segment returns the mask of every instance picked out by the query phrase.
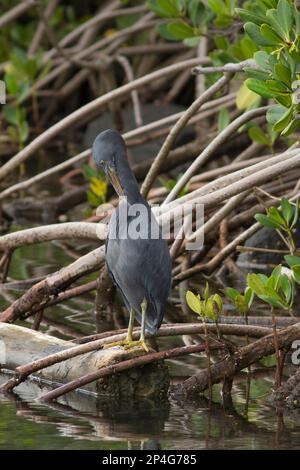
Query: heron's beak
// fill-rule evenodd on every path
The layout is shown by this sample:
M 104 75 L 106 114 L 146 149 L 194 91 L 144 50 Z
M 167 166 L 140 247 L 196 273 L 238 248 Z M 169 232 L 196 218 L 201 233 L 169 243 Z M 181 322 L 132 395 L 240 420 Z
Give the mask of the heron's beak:
M 118 176 L 116 172 L 113 168 L 108 165 L 107 168 L 108 175 L 114 188 L 118 195 L 118 196 L 122 196 L 124 195 L 124 191 L 121 184 Z

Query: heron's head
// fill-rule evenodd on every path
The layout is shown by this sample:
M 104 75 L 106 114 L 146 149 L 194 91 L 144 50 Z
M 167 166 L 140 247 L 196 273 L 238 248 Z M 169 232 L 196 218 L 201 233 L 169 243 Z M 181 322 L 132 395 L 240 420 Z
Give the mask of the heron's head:
M 109 129 L 108 130 L 101 132 L 96 138 L 93 144 L 92 151 L 94 159 L 98 168 L 103 168 L 107 176 L 110 180 L 116 191 L 119 196 L 125 194 L 120 181 L 119 171 L 121 167 L 120 162 L 127 160 L 125 143 L 121 135 L 116 131 Z

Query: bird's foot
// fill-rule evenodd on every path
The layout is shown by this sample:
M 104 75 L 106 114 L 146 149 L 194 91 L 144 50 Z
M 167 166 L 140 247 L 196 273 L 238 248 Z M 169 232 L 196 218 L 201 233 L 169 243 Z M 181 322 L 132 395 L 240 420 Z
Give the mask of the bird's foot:
M 117 346 L 123 346 L 125 350 L 130 349 L 136 347 L 142 346 L 145 351 L 149 353 L 149 349 L 144 339 L 136 340 L 129 339 L 125 339 L 125 340 L 118 341 L 116 342 L 108 343 L 103 346 L 103 349 L 106 349 Z
M 124 349 L 130 349 L 135 347 L 139 347 L 141 346 L 146 351 L 144 352 L 149 352 L 149 349 L 144 339 L 140 339 L 136 341 L 132 340 L 127 340 L 127 341 L 124 347 L 126 348 Z
M 122 341 L 111 342 L 113 343 L 108 343 L 104 345 L 103 344 L 103 349 L 108 349 L 112 347 L 119 346 L 125 346 L 127 344 L 127 340 L 120 340 Z

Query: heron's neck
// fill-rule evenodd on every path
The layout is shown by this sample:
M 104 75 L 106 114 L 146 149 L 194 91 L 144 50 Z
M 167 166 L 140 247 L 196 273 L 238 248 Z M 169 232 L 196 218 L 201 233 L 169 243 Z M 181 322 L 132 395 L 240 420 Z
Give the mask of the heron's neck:
M 140 193 L 139 187 L 136 179 L 132 171 L 129 166 L 127 158 L 121 160 L 118 166 L 118 170 L 120 182 L 124 191 L 126 197 L 129 204 L 133 204 L 141 202 L 143 199 Z

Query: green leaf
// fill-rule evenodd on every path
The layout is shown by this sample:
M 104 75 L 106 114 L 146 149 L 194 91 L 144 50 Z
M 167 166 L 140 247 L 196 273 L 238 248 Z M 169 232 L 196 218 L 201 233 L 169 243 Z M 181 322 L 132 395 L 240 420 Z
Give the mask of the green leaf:
M 214 39 L 215 44 L 218 49 L 222 49 L 224 50 L 228 49 L 229 45 L 228 39 L 222 36 L 215 36 Z
M 282 39 L 270 26 L 266 24 L 262 24 L 261 28 L 260 26 L 260 31 L 263 37 L 268 41 L 270 46 L 271 44 L 274 46 L 280 44 L 282 44 Z
M 87 191 L 87 197 L 89 204 L 93 207 L 98 207 L 99 203 L 99 200 L 97 196 L 91 191 Z
M 181 12 L 178 8 L 176 2 L 175 2 L 171 0 L 157 0 L 157 3 L 160 8 L 165 12 L 165 14 L 170 16 L 171 17 L 175 17 L 180 16 Z
M 281 21 L 280 21 L 278 17 L 277 12 L 275 9 L 270 9 L 272 10 L 268 10 L 266 14 L 266 18 L 268 19 L 270 26 L 273 30 L 282 40 L 286 40 L 286 33 Z
M 180 16 L 180 11 L 178 11 L 177 7 L 174 1 L 170 0 L 148 0 L 148 5 L 151 10 L 155 12 L 158 16 L 167 17 L 175 17 Z
M 29 135 L 29 127 L 27 121 L 23 121 L 19 124 L 19 128 L 18 126 L 20 140 L 23 144 L 26 141 Z
M 194 29 L 189 25 L 183 22 L 172 22 L 174 23 L 169 23 L 167 26 L 167 30 L 177 39 L 184 39 L 189 38 L 194 36 Z
M 298 221 L 299 205 L 299 199 L 297 199 L 296 204 L 296 206 L 294 206 L 294 214 L 292 222 L 290 226 L 292 229 L 295 226 Z
M 292 267 L 293 275 L 295 280 L 299 285 L 300 283 L 300 265 L 296 265 Z
M 89 181 L 92 177 L 97 177 L 98 175 L 98 174 L 97 170 L 93 168 L 87 164 L 83 164 L 82 166 L 84 174 L 85 179 Z
M 236 98 L 236 105 L 239 110 L 251 108 L 258 100 L 259 96 L 248 88 L 244 82 L 238 91 Z
M 19 92 L 19 87 L 18 83 L 16 79 L 13 74 L 6 73 L 4 77 L 4 79 L 8 92 L 12 95 L 17 95 Z
M 254 42 L 256 44 L 260 46 L 273 46 L 277 44 L 277 41 L 274 45 L 274 41 L 271 41 L 267 39 L 263 36 L 259 27 L 259 26 L 251 22 L 247 22 L 244 26 L 245 31 Z
M 160 24 L 156 26 L 156 30 L 157 30 L 161 37 L 169 41 L 177 41 L 177 39 L 168 29 L 168 24 Z
M 293 266 L 299 265 L 300 267 L 300 257 L 293 255 L 285 255 L 284 258 L 286 262 L 290 267 L 295 267 Z
M 273 98 L 275 94 L 271 92 L 265 82 L 255 79 L 251 78 L 247 78 L 245 82 L 247 87 L 254 92 L 261 96 L 265 98 Z
M 293 215 L 294 209 L 293 211 L 293 207 L 288 200 L 284 197 L 282 197 L 281 202 L 282 213 L 288 225 Z
M 27 79 L 20 87 L 20 92 L 17 99 L 17 102 L 20 104 L 26 99 L 29 93 L 30 89 L 30 84 L 28 80 Z
M 218 117 L 218 132 L 220 132 L 225 129 L 228 125 L 230 121 L 230 117 L 229 113 L 227 109 L 222 107 L 219 112 Z
M 294 15 L 296 26 L 296 35 L 299 36 L 300 34 L 300 12 L 297 8 L 295 4 L 294 7 Z
M 201 1 L 197 0 L 189 0 L 187 3 L 187 7 L 189 16 L 194 26 L 197 26 L 203 22 L 205 15 L 205 7 L 203 3 Z
M 255 142 L 259 143 L 263 145 L 269 145 L 269 141 L 268 139 L 261 128 L 257 126 L 252 126 L 248 131 L 249 136 L 253 142 Z
M 270 277 L 274 279 L 274 286 L 277 286 L 281 275 L 282 265 L 280 264 L 274 268 Z
M 266 356 L 261 359 L 260 360 L 259 362 L 265 367 L 272 368 L 270 367 L 275 367 L 277 362 L 276 359 L 276 355 L 274 354 L 270 356 Z
M 216 321 L 218 317 L 216 314 L 214 307 L 214 303 L 212 298 L 210 298 L 206 301 L 205 306 L 204 313 L 206 317 L 214 321 Z
M 262 225 L 268 228 L 273 229 L 279 229 L 281 228 L 281 224 L 280 224 L 275 221 L 271 219 L 267 216 L 263 214 L 255 214 L 255 219 Z
M 226 294 L 230 299 L 234 301 L 235 299 L 239 294 L 239 292 L 235 289 L 230 287 L 225 290 Z
M 265 70 L 266 70 L 270 71 L 271 69 L 269 61 L 270 57 L 270 55 L 265 51 L 258 51 L 254 53 L 254 59 L 258 66 Z
M 220 15 L 220 16 L 228 14 L 228 11 L 225 4 L 222 0 L 208 0 L 208 4 L 212 11 L 218 15 Z
M 254 297 L 254 293 L 252 289 L 249 287 L 248 286 L 245 290 L 245 300 L 249 310 L 253 302 Z
M 278 96 L 274 96 L 274 98 L 278 103 L 282 105 L 286 108 L 291 108 L 289 107 L 293 104 L 292 103 L 291 95 L 276 95 Z
M 273 128 L 274 131 L 279 132 L 283 131 L 288 125 L 293 115 L 293 107 L 291 107 L 286 110 L 285 108 L 281 107 L 281 108 L 285 110 L 284 114 L 281 117 L 274 125 Z
M 235 299 L 235 305 L 238 311 L 243 314 L 247 313 L 248 308 L 247 307 L 244 296 L 243 297 L 240 293 Z
M 281 214 L 277 208 L 273 206 L 271 206 L 268 210 L 268 216 L 272 218 L 271 219 L 277 222 L 283 226 L 285 226 L 285 221 Z
M 275 74 L 275 78 L 276 78 L 282 82 L 287 86 L 290 86 L 291 82 L 291 74 L 290 70 L 281 63 L 280 62 L 276 64 L 275 65 L 274 70 Z
M 256 274 L 248 274 L 247 277 L 247 283 L 248 287 L 250 287 L 255 294 L 259 296 L 265 293 L 265 286 L 260 277 Z
M 16 108 L 12 106 L 7 104 L 8 105 L 3 106 L 3 113 L 5 118 L 7 122 L 16 126 L 17 126 L 19 121 L 19 117 L 18 112 Z
M 270 296 L 266 295 L 259 295 L 259 298 L 265 302 L 275 307 L 276 308 L 285 308 L 285 304 L 278 300 L 277 300 Z
M 268 278 L 267 276 L 261 273 L 259 273 L 257 274 L 259 278 L 263 283 L 265 285 L 266 285 Z
M 285 114 L 287 113 L 287 109 L 283 106 L 279 105 L 273 105 L 272 107 L 268 109 L 266 116 L 267 122 L 273 125 L 282 119 Z
M 253 58 L 253 56 L 257 49 L 257 47 L 249 36 L 245 34 L 243 36 L 240 41 L 240 47 L 242 54 L 243 54 L 242 59 Z M 236 44 L 233 44 L 231 50 L 234 51 L 235 45 Z
M 246 72 L 247 77 L 265 81 L 271 78 L 269 72 L 261 70 L 257 70 L 250 67 L 245 67 L 244 70 L 245 74 Z
M 292 9 L 289 2 L 286 0 L 279 0 L 277 8 L 278 16 L 280 19 L 280 23 L 281 23 L 286 35 L 287 40 L 288 39 L 290 38 L 290 34 L 293 22 L 293 14 Z
M 209 297 L 210 293 L 209 289 L 209 285 L 207 281 L 206 284 L 206 286 L 204 292 L 204 297 L 205 301 L 207 301 Z
M 266 20 L 265 19 L 265 18 L 261 16 L 243 8 L 235 8 L 235 10 L 236 14 L 240 16 L 244 23 L 249 22 L 255 23 L 255 24 L 259 25 Z
M 300 124 L 300 119 L 293 119 L 282 132 L 281 135 L 283 136 L 287 136 L 293 133 L 299 128 Z
M 191 310 L 200 315 L 201 315 L 201 302 L 200 297 L 195 295 L 195 294 L 190 291 L 187 291 L 186 294 L 186 300 L 187 304 Z
M 183 43 L 189 47 L 193 48 L 198 46 L 202 38 L 200 37 L 202 36 L 193 36 L 195 37 L 190 37 L 183 40 Z
M 287 275 L 286 274 L 282 274 L 280 277 L 280 285 L 283 292 L 285 296 L 286 301 L 289 303 L 291 299 L 292 287 L 291 282 Z
M 270 276 L 267 281 L 266 286 L 266 288 L 270 291 L 268 292 L 272 292 L 272 294 L 273 294 L 276 287 L 275 284 L 276 281 L 274 276 Z
M 220 295 L 216 293 L 216 294 L 213 295 L 213 299 L 216 304 L 218 305 L 219 310 L 220 314 L 223 308 L 223 304 L 222 299 Z
M 276 80 L 267 80 L 266 83 L 266 85 L 270 91 L 277 95 L 277 94 L 288 95 L 292 92 L 285 86 L 285 85 L 280 82 Z

